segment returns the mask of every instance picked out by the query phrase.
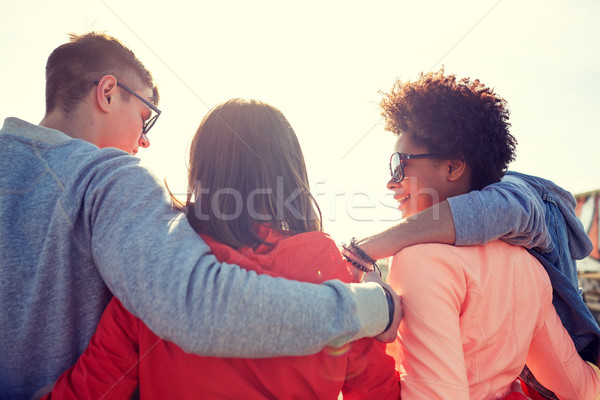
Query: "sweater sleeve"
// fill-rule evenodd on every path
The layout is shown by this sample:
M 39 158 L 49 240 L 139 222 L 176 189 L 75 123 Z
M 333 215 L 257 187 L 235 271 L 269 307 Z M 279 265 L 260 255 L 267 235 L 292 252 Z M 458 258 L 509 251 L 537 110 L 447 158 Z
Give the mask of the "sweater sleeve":
M 507 175 L 501 182 L 490 185 L 479 191 L 474 191 L 448 199 L 454 221 L 456 236 L 456 245 L 481 245 L 500 238 L 508 243 L 529 248 L 538 248 L 543 251 L 551 247 L 551 238 L 545 224 L 545 207 L 540 194 L 521 179 L 514 175 Z
M 108 306 L 101 319 L 97 330 L 85 351 L 75 364 L 60 376 L 56 382 L 51 393 L 42 399 L 48 400 L 55 399 L 91 400 L 102 398 L 130 398 L 138 385 L 138 365 L 139 355 L 138 328 L 139 320 L 125 310 L 119 301 L 115 297 Z
M 545 317 L 534 335 L 527 358 L 526 364 L 537 379 L 546 387 L 552 391 L 561 399 L 596 399 L 600 390 L 600 381 L 598 375 L 590 365 L 580 358 L 568 333 L 563 326 L 552 305 L 551 299 L 553 290 L 549 286 L 544 296 L 547 296 Z
M 434 245 L 418 245 L 406 249 L 394 256 L 390 269 L 389 282 L 402 298 L 404 317 L 400 325 L 398 344 L 402 366 L 400 373 L 402 398 L 406 400 L 423 399 L 469 399 L 469 388 L 463 352 L 459 317 L 463 300 L 466 293 L 466 282 L 463 271 L 453 263 L 452 255 L 447 252 L 435 251 Z
M 379 334 L 388 322 L 387 304 L 383 290 L 376 284 L 345 284 L 333 280 L 320 285 L 296 282 L 257 274 L 229 264 L 219 263 L 202 240 L 191 228 L 183 216 L 171 208 L 164 189 L 146 169 L 139 166 L 135 157 L 119 156 L 96 163 L 86 176 L 65 190 L 85 190 L 83 209 L 72 213 L 78 215 L 88 227 L 89 244 L 79 237 L 81 247 L 89 247 L 104 282 L 125 307 L 162 338 L 176 343 L 186 351 L 207 356 L 234 357 L 262 357 L 313 354 L 327 345 L 338 346 L 351 340 Z

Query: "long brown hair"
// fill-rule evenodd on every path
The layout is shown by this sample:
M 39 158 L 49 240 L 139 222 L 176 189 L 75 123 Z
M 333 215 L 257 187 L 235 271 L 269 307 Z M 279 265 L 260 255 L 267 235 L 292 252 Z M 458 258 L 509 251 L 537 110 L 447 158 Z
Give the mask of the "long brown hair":
M 322 229 L 321 214 L 318 205 L 310 192 L 304 158 L 296 134 L 283 114 L 276 108 L 256 100 L 232 99 L 216 106 L 203 119 L 192 141 L 190 152 L 187 195 L 185 203 L 185 210 L 191 225 L 198 233 L 207 233 L 217 240 L 235 248 L 264 243 L 256 232 L 257 224 L 265 223 L 281 232 L 292 234 Z M 178 201 L 179 206 L 183 208 L 184 204 Z

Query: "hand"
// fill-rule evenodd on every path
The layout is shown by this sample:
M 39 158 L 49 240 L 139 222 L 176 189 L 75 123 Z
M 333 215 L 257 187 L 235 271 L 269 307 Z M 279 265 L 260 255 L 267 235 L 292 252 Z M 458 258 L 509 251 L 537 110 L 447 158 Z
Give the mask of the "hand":
M 387 284 L 374 272 L 370 272 L 365 275 L 362 282 L 373 282 L 377 283 L 388 290 L 391 295 L 394 302 L 394 311 L 392 323 L 388 329 L 374 338 L 382 342 L 387 343 L 393 342 L 396 338 L 399 324 L 403 316 L 401 301 L 399 297 L 391 287 Z

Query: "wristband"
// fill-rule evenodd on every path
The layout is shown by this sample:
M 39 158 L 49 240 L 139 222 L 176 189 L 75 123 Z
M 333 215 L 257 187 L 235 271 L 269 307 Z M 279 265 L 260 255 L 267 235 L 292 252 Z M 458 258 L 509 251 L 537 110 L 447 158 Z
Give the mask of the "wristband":
M 391 294 L 387 288 L 383 286 L 381 286 L 384 291 L 385 292 L 388 305 L 389 316 L 389 320 L 388 323 L 382 333 L 387 331 L 391 326 L 393 321 L 395 310 L 395 304 L 393 298 Z

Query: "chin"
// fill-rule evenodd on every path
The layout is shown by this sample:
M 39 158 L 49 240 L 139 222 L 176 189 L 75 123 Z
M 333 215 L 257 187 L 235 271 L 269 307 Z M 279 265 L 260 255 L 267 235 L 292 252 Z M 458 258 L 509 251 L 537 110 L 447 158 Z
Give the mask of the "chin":
M 410 203 L 406 203 L 398 207 L 398 209 L 404 219 L 408 218 L 418 213 L 417 209 L 415 205 Z
M 403 211 L 402 216 L 403 217 L 401 218 L 406 219 L 410 218 L 416 214 L 417 213 L 404 213 Z

